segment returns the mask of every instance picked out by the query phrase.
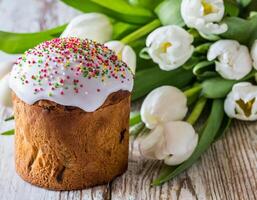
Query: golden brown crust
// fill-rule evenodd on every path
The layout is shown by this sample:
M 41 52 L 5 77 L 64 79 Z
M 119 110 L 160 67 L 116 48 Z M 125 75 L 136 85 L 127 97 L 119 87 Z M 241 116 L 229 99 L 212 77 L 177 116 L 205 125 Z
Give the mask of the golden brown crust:
M 23 179 L 31 183 L 48 189 L 61 190 L 68 190 L 81 189 L 110 182 L 112 179 L 126 171 L 128 162 L 128 141 L 130 102 L 130 93 L 120 91 L 109 96 L 104 105 L 94 112 L 90 113 L 85 112 L 78 108 L 74 108 L 62 106 L 49 101 L 40 101 L 33 105 L 28 105 L 14 95 L 13 98 L 16 126 L 15 132 L 16 162 L 16 170 Z

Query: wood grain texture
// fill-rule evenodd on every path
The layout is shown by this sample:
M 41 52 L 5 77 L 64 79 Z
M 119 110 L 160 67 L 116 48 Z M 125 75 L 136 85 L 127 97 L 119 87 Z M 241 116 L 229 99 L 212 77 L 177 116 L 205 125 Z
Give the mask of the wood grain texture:
M 0 136 L 0 200 L 97 200 L 103 200 L 107 199 L 120 200 L 155 200 L 159 199 L 164 200 L 174 200 L 178 199 L 183 200 L 192 200 L 196 199 L 201 200 L 209 199 L 220 200 L 253 200 L 257 199 L 257 123 L 248 123 L 235 121 L 226 135 L 212 146 L 197 163 L 184 173 L 176 178 L 160 187 L 151 187 L 150 184 L 153 178 L 157 177 L 161 167 L 161 163 L 157 161 L 148 161 L 143 159 L 139 154 L 137 147 L 137 141 L 131 141 L 130 150 L 130 159 L 128 171 L 123 176 L 119 177 L 110 184 L 82 191 L 60 192 L 49 191 L 32 186 L 19 178 L 15 172 L 14 166 L 13 143 L 13 136 Z M 0 30 L 23 32 L 26 31 L 36 31 L 62 24 L 68 21 L 80 13 L 55 0 L 0 0 Z M 12 126 L 12 122 L 3 122 L 3 119 L 10 114 L 10 110 L 0 108 L 0 131 Z

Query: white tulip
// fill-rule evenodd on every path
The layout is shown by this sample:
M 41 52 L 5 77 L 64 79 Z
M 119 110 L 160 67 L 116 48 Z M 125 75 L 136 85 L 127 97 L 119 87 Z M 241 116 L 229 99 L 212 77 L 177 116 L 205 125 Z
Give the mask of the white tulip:
M 256 70 L 257 68 L 257 41 L 256 39 L 253 45 L 251 50 L 251 54 L 253 61 L 253 65 Z
M 9 78 L 9 73 L 11 70 L 14 63 L 15 62 L 9 61 L 3 61 L 5 62 L 0 62 L 0 106 L 10 107 L 12 106 L 11 95 L 11 89 L 9 87 L 9 82 L 8 84 Z M 9 59 L 4 59 L 7 60 Z
M 14 64 L 14 62 L 10 61 L 6 61 L 4 62 L 0 62 L 0 79 L 1 79 L 7 74 L 11 71 L 12 67 Z
M 18 58 L 22 56 L 22 54 L 9 54 L 2 51 L 0 51 L 0 63 L 13 61 L 13 62 L 18 59 Z
M 145 158 L 150 159 L 157 159 L 156 154 L 157 149 L 163 142 L 164 137 L 163 130 L 163 126 L 158 126 L 154 129 L 152 129 L 150 133 L 146 135 L 139 138 L 139 150 L 142 156 L 143 155 Z
M 242 82 L 234 85 L 232 91 L 228 94 L 224 104 L 224 108 L 226 113 L 229 117 L 238 119 L 242 120 L 251 121 L 257 120 L 257 86 L 255 86 L 248 82 Z
M 124 61 L 130 68 L 133 73 L 135 74 L 136 66 L 136 54 L 132 48 L 128 45 L 126 45 L 119 41 L 110 41 L 106 43 L 105 42 L 105 47 L 106 46 L 110 49 L 114 51 L 120 60 Z
M 218 61 L 214 62 L 216 63 L 216 70 L 223 78 L 228 79 L 233 79 L 238 80 L 242 78 L 248 74 L 252 69 L 252 62 L 249 51 L 247 47 L 239 44 L 237 41 L 233 40 L 220 40 L 211 45 L 210 47 L 207 55 L 207 59 L 210 61 L 214 60 L 214 59 L 218 58 Z
M 142 155 L 147 158 L 152 159 L 164 160 L 165 164 L 170 165 L 177 165 L 187 160 L 191 156 L 195 149 L 197 145 L 198 141 L 198 134 L 196 134 L 194 128 L 190 124 L 186 122 L 178 121 L 173 122 L 171 121 L 158 126 L 154 129 L 146 136 L 142 138 L 139 144 L 139 148 Z
M 9 74 L 6 74 L 0 81 L 0 104 L 1 106 L 10 107 L 12 106 L 11 93 L 12 93 L 10 88 L 9 87 Z
M 187 107 L 187 98 L 184 93 L 175 87 L 171 86 L 163 86 L 158 88 L 157 88 L 150 92 L 145 99 L 142 105 L 140 113 L 141 115 L 142 121 L 145 123 L 146 127 L 151 129 L 155 127 L 160 123 L 164 123 L 170 121 L 175 121 L 182 120 L 185 116 L 187 112 L 188 108 Z
M 89 39 L 94 40 L 98 42 L 103 43 L 111 39 L 113 30 L 112 25 L 110 21 L 107 16 L 104 15 L 99 13 L 88 13 L 76 17 L 70 22 L 60 37 L 77 37 L 83 39 Z
M 167 71 L 175 69 L 179 67 L 185 63 L 191 56 L 195 48 L 191 45 L 193 41 L 193 36 L 191 35 L 181 27 L 173 25 L 169 25 L 158 28 L 148 35 L 146 41 L 146 45 L 148 49 L 148 53 L 149 55 L 155 63 L 159 64 L 160 68 Z
M 181 15 L 186 25 L 189 27 L 197 29 L 200 32 L 204 34 L 220 34 L 226 32 L 228 28 L 226 24 L 223 23 L 221 24 L 218 23 L 223 19 L 225 9 L 223 0 L 182 0 L 181 7 Z

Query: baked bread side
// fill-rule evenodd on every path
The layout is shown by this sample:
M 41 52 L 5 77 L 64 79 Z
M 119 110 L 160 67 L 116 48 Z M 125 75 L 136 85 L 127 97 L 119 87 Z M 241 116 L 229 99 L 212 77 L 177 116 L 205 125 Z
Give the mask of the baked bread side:
M 126 171 L 128 162 L 129 121 L 130 101 L 130 93 L 120 91 L 110 95 L 103 105 L 94 112 L 86 112 L 78 108 L 64 106 L 48 101 L 39 101 L 33 105 L 29 105 L 20 100 L 17 96 L 13 95 L 14 109 L 16 124 L 15 134 L 16 168 L 18 174 L 25 180 L 35 185 L 54 190 L 74 190 L 107 183 Z

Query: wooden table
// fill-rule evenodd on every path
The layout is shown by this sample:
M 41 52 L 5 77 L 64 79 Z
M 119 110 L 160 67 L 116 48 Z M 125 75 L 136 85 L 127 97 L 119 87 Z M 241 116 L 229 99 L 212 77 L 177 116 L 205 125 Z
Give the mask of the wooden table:
M 133 200 L 150 199 L 154 200 L 163 199 L 181 199 L 185 200 L 198 199 L 226 199 L 237 200 L 257 199 L 257 124 L 241 122 L 236 121 L 228 132 L 225 137 L 220 140 L 213 145 L 198 162 L 187 171 L 176 178 L 160 187 L 150 187 L 151 180 L 157 176 L 161 166 L 161 163 L 157 161 L 148 161 L 141 158 L 137 150 L 135 143 L 131 142 L 130 160 L 128 171 L 123 176 L 119 177 L 110 184 L 86 190 L 69 192 L 59 192 L 49 191 L 29 185 L 16 175 L 14 168 L 13 141 L 13 136 L 0 136 L 0 200 L 82 200 L 94 199 Z M 72 17 L 80 13 L 55 0 L 0 0 L 0 29 L 11 31 L 36 31 L 52 27 L 59 24 L 69 21 Z M 3 118 L 8 115 L 8 110 L 1 108 L 0 113 L 1 124 L 0 125 L 1 130 L 11 125 L 2 121 Z

